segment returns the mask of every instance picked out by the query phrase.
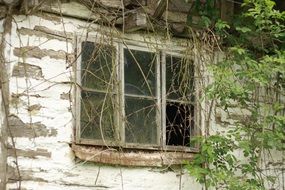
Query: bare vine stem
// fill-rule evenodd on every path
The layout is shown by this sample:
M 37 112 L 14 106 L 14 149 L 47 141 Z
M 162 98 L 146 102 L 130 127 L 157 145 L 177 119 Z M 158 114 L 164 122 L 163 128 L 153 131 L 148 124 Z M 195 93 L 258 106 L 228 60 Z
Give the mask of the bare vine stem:
M 7 85 L 4 85 L 7 87 L 7 91 L 2 92 L 1 94 L 4 107 L 4 111 L 6 123 L 6 129 L 8 133 L 11 140 L 12 145 L 15 157 L 14 164 L 15 164 L 17 173 L 19 178 L 18 181 L 18 189 L 21 190 L 21 184 L 22 178 L 20 172 L 16 147 L 16 143 L 14 138 L 10 127 L 9 116 L 9 99 L 8 94 L 9 94 Z M 1 63 L 0 63 L 3 70 L 1 74 L 1 83 L 2 89 L 5 88 L 3 84 L 8 82 L 6 78 L 5 80 L 6 74 L 5 72 L 6 70 L 4 50 L 5 45 L 4 44 L 5 40 L 3 35 L 2 37 L 1 41 L 1 45 L 0 45 L 2 50 L 1 54 L 2 59 Z M 9 33 L 9 30 L 11 29 L 12 15 L 10 11 L 11 11 L 10 9 L 8 13 L 6 16 L 5 21 L 3 25 L 4 31 L 3 33 L 5 34 Z M 5 142 L 8 143 L 7 141 Z M 7 144 L 6 145 L 7 148 Z

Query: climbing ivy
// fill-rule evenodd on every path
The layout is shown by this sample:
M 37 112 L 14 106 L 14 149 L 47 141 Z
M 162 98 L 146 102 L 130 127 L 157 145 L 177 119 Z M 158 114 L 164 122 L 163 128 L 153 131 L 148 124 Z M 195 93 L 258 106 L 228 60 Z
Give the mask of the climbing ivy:
M 211 28 L 215 22 L 216 22 L 219 17 L 220 12 L 219 11 L 216 7 L 217 7 L 217 3 L 216 0 L 195 0 L 193 3 L 191 0 L 192 6 L 193 7 L 189 10 L 187 22 L 189 26 L 194 26 L 197 28 Z M 193 22 L 193 16 L 200 21 Z M 184 1 L 189 3 L 189 0 L 186 0 Z
M 243 12 L 237 16 L 235 21 L 230 24 L 220 20 L 216 21 L 215 28 L 215 34 L 222 38 L 219 43 L 224 47 L 222 61 L 210 66 L 212 72 L 214 77 L 214 82 L 209 85 L 206 90 L 206 96 L 211 100 L 215 102 L 217 106 L 230 116 L 231 109 L 239 110 L 239 117 L 228 123 L 222 123 L 225 134 L 215 134 L 196 138 L 195 141 L 200 142 L 200 152 L 195 156 L 194 160 L 187 164 L 187 168 L 191 176 L 196 177 L 197 181 L 205 185 L 205 189 L 212 187 L 218 189 L 241 190 L 257 190 L 275 188 L 280 189 L 284 188 L 284 183 L 278 179 L 278 175 L 284 173 L 285 127 L 285 28 L 285 12 L 281 12 L 275 9 L 275 3 L 270 0 L 244 0 L 242 7 Z M 282 157 L 279 160 L 273 156 L 275 153 Z M 216 126 L 206 126 L 210 128 Z

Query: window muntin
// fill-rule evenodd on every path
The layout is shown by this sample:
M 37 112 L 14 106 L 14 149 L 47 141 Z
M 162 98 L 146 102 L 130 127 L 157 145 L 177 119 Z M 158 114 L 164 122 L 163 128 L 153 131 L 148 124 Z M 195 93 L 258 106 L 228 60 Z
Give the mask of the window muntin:
M 157 63 L 156 58 L 156 54 L 153 52 L 144 51 L 127 48 L 124 48 L 124 87 L 125 95 L 129 94 L 130 95 L 134 95 L 149 96 L 154 97 L 156 94 L 156 67 Z
M 194 134 L 195 116 L 195 111 L 194 100 L 195 96 L 194 73 L 194 64 L 192 60 L 185 59 L 178 55 L 168 54 L 164 54 L 165 66 L 163 67 L 165 70 L 164 80 L 165 82 L 165 95 L 163 100 L 165 105 L 164 109 L 165 113 L 165 124 L 166 128 L 165 135 L 165 146 L 190 146 L 191 138 Z
M 81 52 L 80 76 L 79 84 L 81 85 L 80 96 L 81 99 L 80 104 L 80 119 L 79 136 L 83 139 L 102 141 L 102 144 L 116 141 L 117 131 L 116 121 L 117 113 L 116 115 L 117 105 L 117 97 L 118 97 L 115 86 L 117 78 L 116 69 L 116 57 L 117 51 L 115 47 L 110 45 L 91 42 L 92 41 L 85 41 L 81 43 L 80 52 Z
M 190 104 L 188 104 L 176 102 L 167 101 L 166 106 L 166 145 L 175 146 L 190 146 L 191 135 L 193 130 L 194 122 L 194 106 Z
M 82 91 L 81 94 L 81 125 L 81 138 L 102 140 L 103 138 L 106 140 L 115 140 L 115 130 L 114 115 L 115 107 L 114 98 L 111 94 L 93 92 L 87 91 Z
M 125 130 L 125 137 L 126 143 L 130 143 L 151 144 L 157 144 L 157 137 L 158 139 L 157 129 L 156 114 L 157 114 L 154 100 L 149 100 L 144 98 L 132 97 L 125 96 L 125 111 L 126 115 Z
M 94 88 L 86 95 L 98 97 L 101 95 L 97 102 L 89 98 L 88 103 L 84 102 L 84 93 L 81 103 L 87 105 L 86 107 L 90 109 L 92 113 L 96 113 L 93 122 L 84 121 L 88 127 L 78 137 L 78 143 L 89 144 L 104 144 L 117 146 L 141 148 L 153 148 L 182 147 L 189 146 L 190 142 L 190 136 L 193 136 L 196 132 L 194 128 L 196 117 L 195 113 L 194 94 L 194 65 L 192 60 L 185 66 L 186 60 L 182 59 L 180 54 L 166 54 L 161 50 L 156 52 L 151 51 L 147 48 L 138 48 L 135 46 L 124 46 L 121 44 L 115 44 L 122 50 L 108 51 L 108 44 L 103 51 L 95 50 L 92 55 L 105 54 L 102 58 L 98 59 L 100 63 L 98 67 L 94 66 L 95 76 L 89 77 L 94 81 L 99 80 L 102 78 L 106 81 L 110 75 L 108 83 L 103 82 L 99 82 L 100 85 L 95 84 L 85 85 Z M 171 118 L 169 113 L 174 110 L 181 113 Z M 93 47 L 105 47 L 100 44 L 93 43 Z M 109 65 L 111 60 L 113 67 L 109 66 L 105 67 L 104 62 Z M 185 69 L 181 72 L 185 76 L 176 73 L 176 71 Z M 83 51 L 79 62 L 84 62 L 85 58 L 82 57 Z M 96 127 L 98 118 L 101 127 Z M 186 91 L 184 88 L 187 84 L 190 86 Z M 120 65 L 120 69 L 116 70 L 116 66 Z M 81 119 L 87 117 L 81 114 Z M 95 130 L 90 126 L 95 125 Z M 103 87 L 106 83 L 105 91 Z M 181 131 L 181 126 L 185 127 Z M 103 103 L 101 101 L 104 95 Z M 184 77 L 188 75 L 192 77 Z M 82 89 L 86 89 L 83 85 Z M 176 128 L 172 126 L 180 126 Z M 89 137 L 89 141 L 85 140 Z M 81 83 L 86 84 L 86 82 Z
M 125 144 L 130 144 L 159 145 L 159 133 L 158 131 L 160 127 L 159 121 L 160 115 L 158 107 L 159 102 L 159 92 L 158 88 L 159 84 L 159 64 L 157 52 L 147 50 L 146 48 L 140 48 L 133 46 L 128 46 L 123 48 L 124 82 L 124 108 L 125 117 L 124 121 L 125 131 Z
M 189 101 L 189 97 L 193 96 L 194 88 L 194 64 L 192 60 L 183 59 L 182 57 L 175 55 L 167 54 L 165 58 L 166 60 L 166 79 L 165 77 L 166 85 L 166 98 L 168 99 L 185 101 Z
M 88 41 L 84 41 L 86 42 L 82 42 L 82 48 L 81 46 L 82 51 L 81 56 L 81 84 L 83 88 L 88 88 L 94 90 L 100 91 L 112 90 L 114 89 L 113 85 L 114 85 L 112 80 L 114 80 L 113 75 L 115 74 L 114 69 L 114 58 L 116 54 L 115 47 L 109 46 L 111 45 L 99 44 Z

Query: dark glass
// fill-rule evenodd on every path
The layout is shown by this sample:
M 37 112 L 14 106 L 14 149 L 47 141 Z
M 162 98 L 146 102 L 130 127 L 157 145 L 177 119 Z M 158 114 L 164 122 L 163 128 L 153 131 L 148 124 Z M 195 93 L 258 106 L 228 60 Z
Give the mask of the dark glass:
M 97 139 L 99 140 L 104 138 L 106 140 L 113 140 L 115 135 L 114 116 L 113 117 L 115 106 L 115 102 L 113 102 L 114 98 L 110 95 L 102 93 L 98 93 L 82 91 L 81 96 L 82 100 L 81 101 L 81 129 L 80 133 L 82 138 L 87 139 Z
M 178 102 L 167 102 L 166 109 L 166 143 L 167 145 L 180 146 L 190 146 L 190 137 L 193 136 L 194 128 L 194 107 L 193 105 L 177 103 Z
M 96 44 L 93 42 L 86 41 L 82 42 L 81 65 L 82 72 L 81 73 L 81 82 L 83 87 L 85 87 L 100 90 L 113 89 L 113 81 L 111 81 L 115 79 L 114 67 L 114 63 L 116 55 L 116 51 L 114 47 L 108 45 Z
M 156 107 L 155 100 L 140 99 L 138 98 L 126 97 L 125 100 L 126 123 L 125 130 L 125 138 L 127 143 L 132 143 L 153 144 L 157 144 L 157 134 L 156 111 Z
M 155 53 L 148 52 L 144 51 L 125 49 L 124 50 L 124 65 L 125 87 L 125 93 L 127 94 L 140 95 L 151 96 L 155 96 L 156 94 L 156 73 L 155 69 L 156 61 L 156 57 Z
M 179 57 L 172 56 L 167 54 L 166 59 L 166 93 L 167 99 L 182 100 L 190 101 L 190 100 L 194 94 L 194 66 L 192 61 L 190 60 L 185 60 Z

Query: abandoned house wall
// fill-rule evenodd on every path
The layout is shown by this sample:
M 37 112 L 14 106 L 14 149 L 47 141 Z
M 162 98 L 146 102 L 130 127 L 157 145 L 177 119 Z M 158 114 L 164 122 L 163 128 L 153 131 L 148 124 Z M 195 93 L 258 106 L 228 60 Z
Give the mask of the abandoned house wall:
M 5 120 L 4 103 L 2 97 L 2 89 L 0 89 L 0 107 L 1 105 L 0 111 L 1 109 L 0 116 L 0 189 L 4 189 L 6 177 L 6 156 L 7 154 L 5 145 L 6 139 L 5 129 L 6 125 Z
M 57 16 L 52 14 L 38 13 L 30 16 L 22 15 L 14 15 L 12 21 L 11 32 L 4 35 L 5 47 L 4 51 L 6 66 L 9 82 L 9 127 L 10 131 L 7 148 L 3 146 L 2 137 L 0 143 L 0 170 L 6 157 L 6 150 L 8 155 L 7 162 L 7 172 L 0 172 L 0 179 L 7 179 L 7 189 L 46 189 L 53 190 L 128 189 L 190 189 L 197 190 L 202 188 L 194 179 L 190 177 L 185 170 L 177 167 L 125 167 L 117 165 L 105 165 L 77 160 L 71 146 L 74 141 L 74 81 L 75 45 L 74 34 L 86 35 L 90 30 L 99 31 L 104 29 L 97 25 L 77 19 Z M 230 124 L 244 115 L 244 110 L 232 108 L 227 112 L 218 107 L 213 109 L 209 134 L 214 134 L 218 132 L 228 130 L 223 126 Z M 1 111 L 0 116 L 0 130 L 6 125 L 2 96 L 0 96 Z M 87 17 L 83 10 L 76 11 L 78 18 Z M 70 4 L 63 12 L 75 8 L 74 4 Z M 3 32 L 3 19 L 0 23 L 0 37 Z M 282 155 L 273 155 L 277 160 L 282 159 Z M 279 173 L 280 182 L 284 177 L 283 173 Z M 143 37 L 139 35 L 139 40 L 144 41 Z M 3 89 L 0 88 L 0 95 Z
M 9 51 L 9 60 L 8 73 L 10 77 L 10 108 L 9 123 L 15 143 L 13 148 L 11 137 L 9 141 L 8 156 L 7 160 L 8 168 L 7 178 L 8 180 L 7 189 L 20 188 L 25 189 L 68 189 L 85 190 L 96 189 L 199 189 L 199 185 L 187 175 L 186 171 L 177 168 L 169 169 L 165 168 L 135 167 L 108 166 L 86 162 L 79 162 L 75 157 L 70 145 L 73 141 L 73 117 L 72 108 L 74 96 L 72 86 L 74 75 L 72 68 L 74 48 L 73 33 L 85 33 L 90 24 L 74 19 L 62 18 L 51 15 L 44 14 L 36 16 L 14 16 L 12 24 Z
M 5 144 L 6 140 L 6 136 L 7 136 L 5 132 L 6 126 L 5 117 L 6 119 L 4 103 L 3 101 L 2 94 L 2 88 L 0 88 L 0 189 L 4 189 L 6 176 L 6 156 L 7 154 Z
M 5 55 L 4 47 L 5 47 L 2 39 L 5 34 L 4 25 L 4 21 L 3 16 L 4 15 L 0 14 L 0 189 L 4 189 L 5 188 L 6 174 L 6 164 L 7 150 L 5 145 L 7 140 L 7 122 L 6 118 L 7 108 L 7 100 L 8 96 L 7 85 L 8 84 L 5 70 L 5 66 L 4 53 Z

